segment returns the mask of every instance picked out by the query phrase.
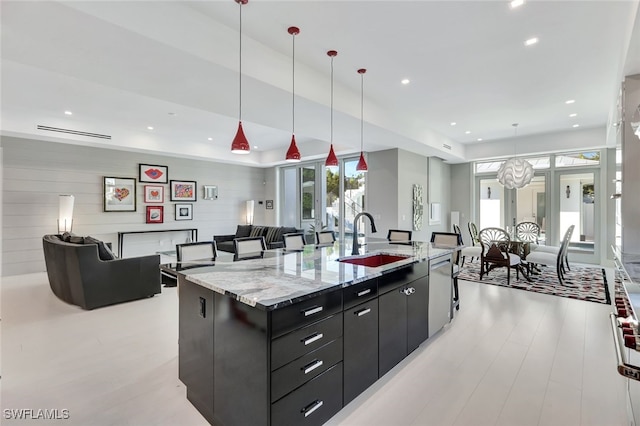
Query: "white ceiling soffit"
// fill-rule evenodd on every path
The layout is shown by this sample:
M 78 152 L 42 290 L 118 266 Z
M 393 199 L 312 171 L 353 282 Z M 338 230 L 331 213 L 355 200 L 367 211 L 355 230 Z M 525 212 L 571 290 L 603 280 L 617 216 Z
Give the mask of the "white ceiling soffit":
M 507 2 L 387 1 L 250 1 L 243 9 L 243 121 L 249 142 L 256 147 L 249 156 L 234 156 L 228 151 L 238 123 L 238 5 L 231 0 L 202 2 L 172 1 L 2 2 L 2 134 L 43 138 L 262 166 L 281 164 L 291 136 L 291 36 L 285 31 L 290 24 L 302 28 L 296 40 L 296 137 L 304 159 L 325 157 L 330 137 L 329 84 L 330 62 L 326 50 L 339 50 L 334 62 L 334 142 L 339 156 L 360 151 L 360 78 L 355 70 L 365 67 L 365 151 L 397 147 L 425 155 L 435 155 L 451 162 L 468 161 L 473 146 L 513 137 L 511 123 L 519 122 L 518 136 L 572 132 L 569 112 L 577 111 L 581 129 L 605 129 L 623 73 L 640 73 L 631 36 L 639 2 L 529 2 L 517 10 L 510 10 Z M 36 129 L 37 124 L 111 135 L 112 141 L 94 141 L 68 135 L 46 135 Z M 526 49 L 522 42 L 533 35 L 540 38 L 539 44 Z M 402 86 L 400 79 L 409 78 L 412 83 Z M 577 99 L 571 108 L 564 100 Z

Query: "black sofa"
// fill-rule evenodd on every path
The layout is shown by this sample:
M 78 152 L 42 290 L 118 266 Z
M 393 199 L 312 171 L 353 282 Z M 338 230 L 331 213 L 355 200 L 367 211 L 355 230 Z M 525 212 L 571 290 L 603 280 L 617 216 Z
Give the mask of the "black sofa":
M 238 225 L 237 229 L 235 234 L 221 235 L 214 235 L 213 238 L 216 242 L 217 248 L 220 251 L 235 253 L 235 249 L 233 240 L 236 238 L 240 238 L 252 236 L 264 236 L 267 249 L 284 248 L 284 240 L 283 235 L 290 233 L 298 233 L 303 231 L 292 227 L 263 226 L 255 225 Z
M 160 255 L 152 255 L 132 258 L 116 259 L 104 242 L 89 237 L 65 236 L 68 241 L 64 241 L 62 235 L 44 235 L 43 240 L 44 255 L 47 273 L 51 289 L 56 296 L 65 302 L 76 305 L 88 310 L 104 306 L 150 297 L 161 292 L 159 263 Z

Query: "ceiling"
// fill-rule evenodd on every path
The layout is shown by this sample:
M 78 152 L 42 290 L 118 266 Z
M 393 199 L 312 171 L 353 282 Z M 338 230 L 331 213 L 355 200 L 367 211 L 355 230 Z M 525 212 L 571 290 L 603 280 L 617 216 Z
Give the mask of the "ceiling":
M 334 63 L 333 141 L 339 156 L 360 151 L 361 95 L 364 99 L 364 151 L 372 151 L 397 147 L 424 155 L 436 155 L 450 162 L 469 161 L 470 146 L 500 142 L 512 144 L 516 135 L 523 138 L 595 128 L 604 129 L 616 121 L 616 101 L 623 76 L 640 73 L 640 14 L 637 1 L 530 1 L 513 10 L 506 1 L 282 1 L 252 0 L 242 8 L 242 120 L 253 150 L 247 157 L 230 154 L 230 145 L 238 123 L 239 7 L 234 1 L 1 1 L 2 44 L 2 134 L 260 166 L 281 165 L 292 134 L 292 38 L 286 28 L 296 25 L 302 30 L 295 40 L 295 134 L 304 159 L 325 158 L 331 138 L 330 77 L 331 62 L 326 50 L 338 50 Z M 38 130 L 37 125 L 108 135 L 109 139 Z M 539 43 L 526 47 L 523 41 L 537 36 Z M 366 68 L 362 91 L 358 68 Z

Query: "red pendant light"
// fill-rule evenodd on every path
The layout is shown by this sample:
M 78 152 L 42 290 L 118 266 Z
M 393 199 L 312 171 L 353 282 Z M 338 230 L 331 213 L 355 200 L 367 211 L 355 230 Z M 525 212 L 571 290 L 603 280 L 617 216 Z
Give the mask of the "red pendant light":
M 250 145 L 244 133 L 242 125 L 242 5 L 248 4 L 248 0 L 234 0 L 239 6 L 239 84 L 239 123 L 237 132 L 233 140 L 231 148 L 231 152 L 235 154 L 250 154 Z
M 364 157 L 363 150 L 363 125 L 364 121 L 363 116 L 363 107 L 364 101 L 363 92 L 364 94 L 363 87 L 363 79 L 365 72 L 366 74 L 366 69 L 360 69 L 357 71 L 361 76 L 361 150 L 360 157 L 358 163 L 356 167 L 356 171 L 364 172 L 368 172 L 368 166 Z
M 338 52 L 334 50 L 331 50 L 326 53 L 331 59 L 331 85 L 330 108 L 331 112 L 330 113 L 330 149 L 329 153 L 325 162 L 325 167 L 337 167 L 339 164 L 338 159 L 335 154 L 333 146 L 333 60 Z
M 296 144 L 295 137 L 295 36 L 299 34 L 300 31 L 298 27 L 292 26 L 288 28 L 288 32 L 292 37 L 292 107 L 292 136 L 290 145 L 288 150 L 286 154 L 286 161 L 291 162 L 299 162 L 301 159 L 301 155 Z

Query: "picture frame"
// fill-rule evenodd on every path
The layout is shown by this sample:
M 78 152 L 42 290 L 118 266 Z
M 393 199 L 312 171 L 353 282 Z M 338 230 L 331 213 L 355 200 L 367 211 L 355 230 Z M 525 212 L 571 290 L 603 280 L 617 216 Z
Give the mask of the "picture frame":
M 163 223 L 164 215 L 164 206 L 146 206 L 146 223 Z
M 164 203 L 164 187 L 160 185 L 144 185 L 144 203 Z
M 139 182 L 161 183 L 168 184 L 168 166 L 155 165 L 143 164 L 139 164 Z
M 216 185 L 204 185 L 203 188 L 203 199 L 206 200 L 214 200 L 218 199 L 218 189 Z
M 197 201 L 196 187 L 197 185 L 196 181 L 188 181 L 170 180 L 170 201 Z
M 103 177 L 103 212 L 132 212 L 136 211 L 136 178 L 108 177 Z
M 189 203 L 175 203 L 175 221 L 184 220 L 193 220 L 193 204 Z
M 272 209 L 274 208 L 273 204 L 273 200 L 266 200 L 265 203 L 265 208 L 268 209 Z

